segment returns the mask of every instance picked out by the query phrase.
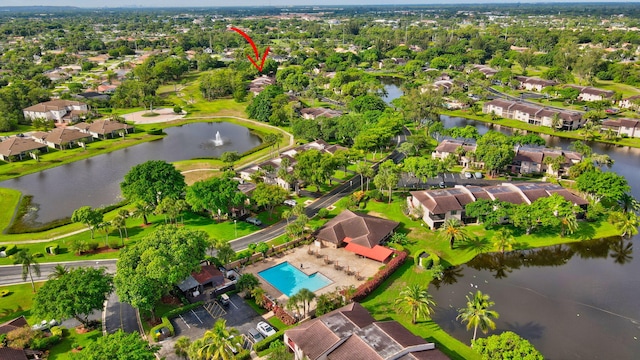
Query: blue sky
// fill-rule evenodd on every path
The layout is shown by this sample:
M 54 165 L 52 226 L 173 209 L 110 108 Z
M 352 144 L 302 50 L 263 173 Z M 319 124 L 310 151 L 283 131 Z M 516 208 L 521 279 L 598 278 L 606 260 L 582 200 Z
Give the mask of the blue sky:
M 32 6 L 36 5 L 59 6 L 96 7 L 128 7 L 133 6 L 150 7 L 207 6 L 213 7 L 220 6 L 275 6 L 298 5 L 377 5 L 389 4 L 391 5 L 412 4 L 460 4 L 469 3 L 473 4 L 484 3 L 514 3 L 513 0 L 434 0 L 325 0 L 237 0 L 233 1 L 219 0 L 183 0 L 179 1 L 175 0 L 4 0 L 0 2 L 0 6 Z M 596 0 L 592 1 L 576 0 L 521 0 L 520 3 L 547 3 L 570 2 L 609 2 L 606 0 Z M 614 0 L 617 2 L 638 2 L 639 0 Z

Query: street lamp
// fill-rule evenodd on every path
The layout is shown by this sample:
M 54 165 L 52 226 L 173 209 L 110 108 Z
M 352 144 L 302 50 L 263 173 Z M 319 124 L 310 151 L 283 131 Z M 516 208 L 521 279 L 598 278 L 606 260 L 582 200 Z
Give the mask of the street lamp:
M 237 239 L 237 221 L 238 220 L 234 219 L 234 230 L 235 236 Z

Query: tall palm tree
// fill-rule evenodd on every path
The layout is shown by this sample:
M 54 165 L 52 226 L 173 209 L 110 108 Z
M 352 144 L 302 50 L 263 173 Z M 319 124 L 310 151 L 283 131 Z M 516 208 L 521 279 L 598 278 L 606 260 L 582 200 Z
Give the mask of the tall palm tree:
M 502 254 L 506 251 L 512 251 L 514 243 L 515 243 L 515 239 L 512 233 L 509 229 L 499 229 L 494 236 L 494 247 L 498 248 Z
M 406 305 L 409 309 L 408 313 L 410 313 L 412 317 L 412 324 L 415 324 L 419 317 L 428 316 L 432 313 L 435 303 L 431 295 L 427 292 L 426 288 L 418 284 L 414 284 L 406 287 L 401 291 L 395 302 L 396 305 Z
M 61 264 L 57 264 L 53 270 L 53 271 L 48 277 L 48 279 L 52 280 L 54 279 L 58 279 L 63 276 L 69 273 L 67 266 Z
M 448 218 L 443 224 L 439 230 L 441 239 L 449 241 L 451 250 L 452 248 L 453 250 L 455 241 L 466 241 L 469 237 L 465 230 L 463 228 L 463 224 L 459 219 L 455 218 Z
M 174 344 L 174 350 L 176 355 L 184 359 L 188 359 L 188 351 L 190 347 L 191 343 L 190 339 L 189 338 L 185 336 L 180 336 L 182 337 L 178 338 Z
M 477 335 L 477 329 L 479 328 L 486 334 L 489 329 L 495 329 L 496 325 L 492 318 L 497 318 L 500 316 L 496 311 L 488 309 L 496 304 L 492 301 L 491 302 L 489 295 L 484 294 L 479 290 L 474 294 L 470 292 L 471 298 L 467 295 L 467 306 L 458 310 L 459 314 L 456 318 L 467 324 L 466 329 L 470 330 L 473 326 L 474 330 L 473 337 L 471 343 L 472 348 Z
M 316 297 L 314 293 L 308 289 L 306 288 L 302 288 L 297 294 L 301 302 L 302 300 L 305 317 L 310 309 L 310 304 L 312 300 Z
M 292 210 L 286 209 L 281 213 L 281 217 L 286 220 L 287 224 L 288 226 L 289 224 L 289 219 L 292 215 Z
M 360 175 L 361 181 L 361 190 L 364 191 L 364 178 L 370 178 L 374 176 L 374 171 L 372 165 L 365 160 L 357 163 L 355 169 L 356 173 Z M 367 192 L 368 190 L 368 185 L 367 187 Z
M 234 328 L 226 328 L 226 320 L 222 319 L 218 319 L 211 330 L 207 330 L 204 334 L 202 338 L 195 341 L 191 344 L 189 351 L 189 358 L 196 359 L 208 360 L 212 359 L 231 360 L 235 358 L 234 354 L 232 349 L 237 349 L 241 346 L 240 342 L 242 341 L 238 331 Z
M 22 265 L 22 278 L 25 282 L 28 274 L 31 281 L 32 287 L 33 292 L 36 293 L 33 277 L 32 270 L 39 278 L 41 273 L 39 265 L 35 259 L 35 257 L 26 250 L 21 250 L 15 255 L 15 259 L 14 264 L 18 264 Z
M 293 311 L 295 310 L 298 313 L 300 313 L 300 303 L 302 302 L 300 297 L 299 294 L 295 294 L 291 296 L 290 296 L 285 306 L 288 310 Z
M 124 245 L 124 241 L 122 229 L 125 228 L 126 230 L 126 218 L 124 218 L 119 215 L 118 214 L 111 222 L 112 225 L 118 229 L 122 244 L 123 247 Z

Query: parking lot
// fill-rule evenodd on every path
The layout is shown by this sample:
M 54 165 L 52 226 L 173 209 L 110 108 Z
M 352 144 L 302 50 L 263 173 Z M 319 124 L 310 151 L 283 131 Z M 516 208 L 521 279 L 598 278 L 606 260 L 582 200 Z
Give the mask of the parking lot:
M 218 318 L 222 318 L 226 320 L 227 327 L 232 327 L 238 330 L 239 334 L 243 335 L 247 335 L 248 330 L 256 327 L 257 323 L 265 320 L 259 315 L 236 294 L 233 295 L 229 295 L 230 301 L 229 305 L 224 307 L 216 302 L 209 303 L 186 312 L 174 318 L 170 319 L 175 331 L 175 336 L 162 342 L 162 348 L 159 355 L 169 360 L 174 359 L 179 359 L 175 354 L 173 350 L 173 345 L 176 339 L 184 335 L 193 341 L 202 337 L 205 331 L 211 329 Z M 253 344 L 245 340 L 243 347 L 248 348 Z

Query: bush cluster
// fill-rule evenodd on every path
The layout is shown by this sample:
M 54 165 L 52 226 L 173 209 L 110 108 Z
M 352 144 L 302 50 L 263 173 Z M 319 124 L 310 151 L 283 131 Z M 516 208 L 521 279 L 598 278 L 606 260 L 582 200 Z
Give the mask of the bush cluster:
M 30 348 L 36 350 L 45 350 L 58 343 L 61 339 L 61 337 L 57 335 L 51 335 L 53 336 L 45 337 L 41 337 L 33 338 L 30 343 Z
M 273 309 L 274 315 L 280 319 L 285 325 L 292 325 L 296 323 L 296 320 L 290 315 L 282 308 L 281 307 L 276 305 Z
M 407 257 L 407 253 L 403 251 L 394 251 L 395 256 L 387 265 L 383 267 L 370 279 L 358 287 L 353 295 L 352 299 L 357 302 L 361 301 L 369 295 L 379 286 L 405 262 Z
M 277 340 L 279 340 L 283 339 L 284 331 L 285 330 L 280 330 L 275 334 L 271 336 L 270 336 L 263 340 L 254 344 L 254 348 L 253 346 L 254 351 L 259 352 L 268 349 L 271 343 Z

